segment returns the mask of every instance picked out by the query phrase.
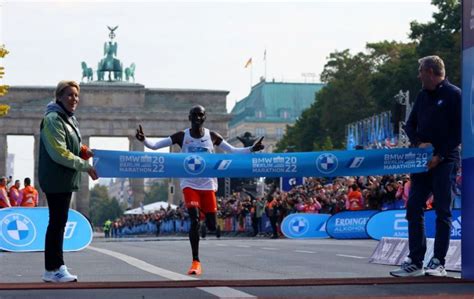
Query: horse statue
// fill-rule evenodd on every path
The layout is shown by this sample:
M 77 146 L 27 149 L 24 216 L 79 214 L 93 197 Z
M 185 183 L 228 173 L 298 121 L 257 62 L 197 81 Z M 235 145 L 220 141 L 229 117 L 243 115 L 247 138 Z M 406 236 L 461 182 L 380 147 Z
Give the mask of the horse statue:
M 98 79 L 96 80 L 100 81 L 104 81 L 104 72 L 100 70 L 101 66 L 101 62 L 98 63 L 97 73 L 97 77 Z
M 110 41 L 104 44 L 104 53 L 105 57 L 99 62 L 98 69 L 98 73 L 99 81 L 104 80 L 104 73 L 108 71 L 108 80 L 112 82 L 112 72 L 114 76 L 114 80 L 121 80 L 122 76 L 122 65 L 119 59 L 113 57 L 117 55 L 117 43 Z
M 83 61 L 82 63 L 81 61 L 82 71 L 82 77 L 81 81 L 83 81 L 84 78 L 86 78 L 88 82 L 93 81 L 93 72 L 92 68 L 86 66 L 88 65 Z
M 125 68 L 124 72 L 125 74 L 126 81 L 129 81 L 131 77 L 132 78 L 134 83 L 135 81 L 134 74 L 136 65 L 134 64 L 136 63 L 132 63 L 130 66 L 130 67 Z

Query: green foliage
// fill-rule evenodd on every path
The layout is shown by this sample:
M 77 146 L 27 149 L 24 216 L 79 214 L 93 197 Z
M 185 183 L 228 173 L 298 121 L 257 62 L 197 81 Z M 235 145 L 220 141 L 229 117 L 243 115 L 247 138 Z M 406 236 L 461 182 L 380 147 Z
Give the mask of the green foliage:
M 286 133 L 276 146 L 276 152 L 283 152 L 290 148 L 299 152 L 318 150 L 341 149 L 345 147 L 345 129 L 346 125 L 381 112 L 393 109 L 395 104 L 394 96 L 401 90 L 410 92 L 411 102 L 415 99 L 417 93 L 421 86 L 417 78 L 418 70 L 418 59 L 428 55 L 438 55 L 445 61 L 446 73 L 452 83 L 460 85 L 460 78 L 461 6 L 459 0 L 433 0 L 432 4 L 438 7 L 438 11 L 432 15 L 434 20 L 423 25 L 415 21 L 411 23 L 411 31 L 409 35 L 412 41 L 408 43 L 403 43 L 392 41 L 384 41 L 373 43 L 367 43 L 365 53 L 351 54 L 349 50 L 337 51 L 330 54 L 320 78 L 327 85 L 316 94 L 315 103 L 305 110 L 293 126 L 288 126 Z
M 447 76 L 452 83 L 459 86 L 461 74 L 460 67 L 461 31 L 461 2 L 458 0 L 432 0 L 432 4 L 436 6 L 439 11 L 433 14 L 433 21 L 423 24 L 414 21 L 410 24 L 411 28 L 410 38 L 418 42 L 418 46 L 416 50 L 419 57 L 423 57 L 429 55 L 438 55 L 444 60 L 446 69 Z
M 332 150 L 334 147 L 330 136 L 326 136 L 326 137 L 322 145 L 320 147 L 316 142 L 314 145 L 314 150 L 317 151 L 323 151 Z
M 168 185 L 167 180 L 157 180 L 152 183 L 148 192 L 145 192 L 144 205 L 159 201 L 164 201 L 165 203 L 168 199 Z
M 108 196 L 107 187 L 100 185 L 96 185 L 90 192 L 90 219 L 94 226 L 98 227 L 102 227 L 107 219 L 113 220 L 123 215 L 123 211 L 118 202 L 115 198 L 110 199 Z

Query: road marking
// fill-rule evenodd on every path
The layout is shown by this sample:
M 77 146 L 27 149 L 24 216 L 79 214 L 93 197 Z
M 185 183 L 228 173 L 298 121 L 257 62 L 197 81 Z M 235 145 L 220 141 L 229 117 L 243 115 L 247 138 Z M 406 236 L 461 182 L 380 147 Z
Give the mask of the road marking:
M 355 256 L 351 255 L 337 254 L 336 254 L 337 256 L 344 257 L 352 258 L 361 259 L 365 259 L 366 257 Z
M 89 246 L 87 248 L 113 257 L 121 260 L 135 267 L 147 272 L 172 280 L 176 281 L 183 280 L 197 280 L 197 278 L 191 277 L 187 275 L 184 275 L 167 270 L 153 265 L 146 262 L 130 256 L 117 252 L 106 249 Z M 256 298 L 256 296 L 234 289 L 227 287 L 204 287 L 202 288 L 196 288 L 203 291 L 219 297 L 220 298 Z
M 257 298 L 257 297 L 247 293 L 234 289 L 227 287 L 203 287 L 201 288 L 197 288 L 199 289 L 206 292 L 216 296 L 219 298 Z
M 277 250 L 277 248 L 276 248 L 263 247 L 260 249 L 267 250 Z
M 153 265 L 133 257 L 106 249 L 99 248 L 91 246 L 89 246 L 86 248 L 96 251 L 113 257 L 123 261 L 135 267 L 147 272 L 164 277 L 171 280 L 195 280 L 195 278 L 170 271 Z
M 216 246 L 223 247 L 228 247 L 228 245 L 227 244 L 217 243 Z
M 237 245 L 237 247 L 244 248 L 249 248 L 252 246 L 244 245 Z
M 294 252 L 303 253 L 308 253 L 312 254 L 317 253 L 312 251 L 298 250 L 294 250 Z

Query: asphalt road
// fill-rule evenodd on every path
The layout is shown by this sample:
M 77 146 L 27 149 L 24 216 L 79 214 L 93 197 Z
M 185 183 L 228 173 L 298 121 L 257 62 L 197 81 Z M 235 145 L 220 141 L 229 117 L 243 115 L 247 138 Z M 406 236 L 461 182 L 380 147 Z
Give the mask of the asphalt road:
M 171 237 L 124 239 L 115 240 L 96 238 L 88 248 L 82 251 L 65 254 L 65 260 L 71 272 L 78 275 L 80 283 L 65 290 L 38 290 L 41 286 L 50 284 L 41 284 L 41 275 L 43 271 L 43 252 L 23 253 L 0 252 L 0 284 L 6 285 L 14 283 L 37 283 L 34 291 L 22 290 L 22 285 L 16 290 L 0 290 L 0 298 L 57 298 L 107 298 L 106 293 L 114 299 L 123 298 L 151 298 L 155 297 L 172 298 L 249 297 L 258 296 L 282 297 L 323 295 L 328 296 L 348 295 L 353 296 L 419 294 L 424 288 L 403 285 L 371 286 L 350 286 L 343 283 L 339 286 L 290 286 L 278 287 L 278 282 L 306 279 L 356 279 L 377 277 L 383 279 L 389 279 L 389 271 L 395 267 L 369 263 L 369 258 L 378 243 L 373 240 L 338 240 L 330 239 L 306 240 L 251 238 L 236 238 L 224 237 L 220 239 L 210 236 L 205 240 L 201 240 L 200 251 L 203 274 L 198 277 L 187 276 L 186 272 L 191 263 L 190 243 L 186 237 Z M 162 286 L 159 290 L 140 287 L 133 288 L 133 282 L 167 283 L 171 281 L 184 282 L 189 280 L 198 282 L 219 280 L 234 281 L 242 280 L 251 281 L 264 280 L 277 282 L 275 286 L 249 287 L 199 287 L 195 288 L 179 287 L 166 288 Z M 463 284 L 459 286 L 436 284 L 435 288 L 431 287 L 433 294 L 474 294 L 474 284 Z M 83 283 L 102 283 L 122 282 L 132 283 L 132 289 L 75 289 Z M 460 273 L 450 272 L 448 276 L 460 278 Z

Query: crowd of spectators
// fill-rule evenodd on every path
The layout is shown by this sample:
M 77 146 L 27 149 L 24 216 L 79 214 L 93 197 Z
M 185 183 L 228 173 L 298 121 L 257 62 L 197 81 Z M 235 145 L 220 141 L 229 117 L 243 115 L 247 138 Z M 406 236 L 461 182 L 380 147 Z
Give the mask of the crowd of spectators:
M 144 214 L 126 214 L 110 223 L 110 237 L 119 237 L 125 235 L 148 233 L 152 232 L 158 235 L 163 231 L 162 226 L 165 223 L 170 223 L 174 226 L 170 229 L 174 232 L 186 231 L 184 226 L 188 217 L 187 211 L 182 203 L 174 210 L 169 204 L 166 210 L 163 206 L 158 210 L 152 213 Z
M 387 175 L 381 176 L 344 177 L 328 178 L 306 178 L 304 185 L 294 186 L 290 191 L 285 192 L 276 187 L 268 186 L 266 194 L 262 197 L 246 190 L 235 193 L 227 197 L 218 197 L 218 219 L 225 232 L 229 230 L 250 233 L 256 236 L 262 229 L 262 219 L 266 217 L 276 233 L 276 228 L 286 215 L 294 213 L 318 213 L 333 214 L 343 211 L 353 211 L 366 209 L 377 210 L 400 209 L 405 208 L 410 188 L 410 177 L 406 175 Z M 138 215 L 125 215 L 112 223 L 112 236 L 114 236 L 114 231 L 123 231 L 130 234 L 140 233 L 140 230 L 133 232 L 134 228 L 140 227 L 144 230 L 160 233 L 160 228 L 163 223 L 172 223 L 171 232 L 177 232 L 186 231 L 187 211 L 181 203 L 176 209 L 163 208 L 153 213 Z M 455 207 L 459 208 L 461 176 L 457 176 L 456 197 Z M 427 198 L 426 209 L 432 209 L 432 198 Z M 275 232 L 272 237 L 278 237 Z M 170 230 L 169 226 L 166 231 Z

